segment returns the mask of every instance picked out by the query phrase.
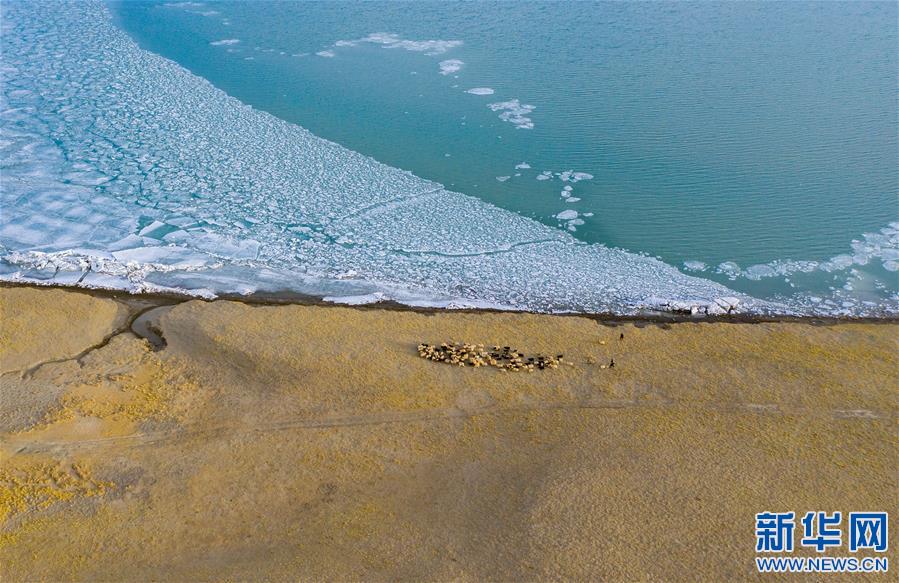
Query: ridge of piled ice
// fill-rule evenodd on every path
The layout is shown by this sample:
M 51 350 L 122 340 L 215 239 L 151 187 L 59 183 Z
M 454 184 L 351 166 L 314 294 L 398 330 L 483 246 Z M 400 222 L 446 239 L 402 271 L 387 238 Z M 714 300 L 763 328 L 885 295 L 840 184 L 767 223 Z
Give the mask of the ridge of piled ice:
M 701 312 L 725 297 L 737 300 L 739 311 L 788 312 L 788 307 L 753 300 L 712 281 L 689 276 L 654 258 L 579 242 L 568 234 L 385 165 L 241 103 L 171 61 L 141 49 L 113 23 L 102 2 L 62 3 L 10 3 L 4 6 L 0 109 L 2 187 L 0 191 L 0 279 L 121 288 L 137 291 L 174 290 L 205 294 L 282 289 L 332 298 L 389 298 L 415 305 L 488 306 L 534 310 L 632 313 L 643 308 L 694 307 Z M 365 41 L 432 52 L 447 48 L 445 44 L 414 44 L 390 36 Z

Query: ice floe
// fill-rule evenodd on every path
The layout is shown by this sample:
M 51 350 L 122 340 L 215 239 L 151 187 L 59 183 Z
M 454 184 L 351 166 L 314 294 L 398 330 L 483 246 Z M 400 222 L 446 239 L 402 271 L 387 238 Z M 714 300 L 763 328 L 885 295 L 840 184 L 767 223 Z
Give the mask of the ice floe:
M 445 75 L 449 75 L 457 72 L 461 70 L 464 65 L 464 62 L 458 59 L 448 59 L 440 62 L 439 64 L 440 74 Z
M 482 87 L 472 88 L 467 90 L 466 93 L 474 95 L 485 96 L 494 94 L 494 90 L 492 88 Z
M 743 268 L 733 262 L 722 262 L 717 268 L 717 272 L 726 275 L 731 279 L 744 278 L 751 280 L 757 280 L 774 277 L 787 277 L 799 273 L 811 273 L 817 271 L 828 273 L 843 272 L 855 266 L 864 266 L 879 260 L 882 268 L 888 271 L 895 271 L 892 266 L 899 258 L 899 222 L 892 222 L 878 232 L 864 233 L 860 239 L 853 240 L 850 245 L 851 253 L 839 254 L 823 261 L 805 260 L 777 260 L 764 264 L 758 264 Z
M 239 44 L 241 42 L 240 39 L 232 38 L 224 39 L 208 43 L 213 46 L 227 46 Z
M 451 49 L 462 45 L 464 43 L 460 40 L 415 40 L 403 39 L 399 35 L 391 33 L 380 32 L 370 34 L 366 37 L 354 40 L 340 40 L 335 43 L 335 46 L 347 47 L 356 46 L 362 43 L 369 43 L 380 44 L 385 48 L 402 49 L 417 52 L 421 52 L 432 56 L 444 54 Z
M 523 104 L 516 98 L 508 101 L 491 103 L 487 106 L 494 112 L 500 111 L 499 119 L 512 124 L 518 129 L 533 129 L 534 125 L 533 120 L 528 116 L 536 109 L 534 105 Z
M 568 170 L 555 174 L 564 182 L 570 182 L 574 183 L 578 182 L 582 180 L 590 180 L 595 177 L 591 174 L 583 172 L 576 172 L 572 170 Z

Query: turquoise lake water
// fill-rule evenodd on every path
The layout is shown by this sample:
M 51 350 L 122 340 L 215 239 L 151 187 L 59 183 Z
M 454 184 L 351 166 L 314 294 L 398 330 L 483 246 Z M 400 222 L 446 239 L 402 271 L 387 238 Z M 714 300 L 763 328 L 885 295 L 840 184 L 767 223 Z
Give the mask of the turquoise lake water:
M 787 260 L 823 261 L 852 251 L 850 243 L 897 220 L 897 16 L 895 3 L 818 2 L 608 3 L 403 3 L 269 2 L 208 2 L 203 5 L 128 3 L 115 5 L 122 26 L 144 47 L 172 59 L 241 100 L 383 162 L 554 226 L 561 211 L 576 210 L 584 224 L 576 226 L 575 237 L 657 256 L 673 265 L 706 263 L 705 276 L 729 282 L 728 274 L 714 273 L 722 262 L 736 262 L 742 269 Z M 437 55 L 370 42 L 334 47 L 382 31 L 404 40 L 463 41 Z M 533 130 L 502 121 L 487 104 L 515 100 L 532 106 Z M 791 293 L 783 277 L 739 278 L 731 286 L 755 294 Z M 585 172 L 594 178 L 573 184 L 535 178 L 545 170 Z M 831 274 L 793 275 L 810 289 L 833 285 Z M 443 76 L 438 63 L 452 59 L 463 61 L 460 70 Z M 479 87 L 493 88 L 493 95 L 471 95 L 466 90 Z M 570 201 L 560 195 L 565 184 L 572 186 Z M 889 283 L 891 278 L 872 265 L 874 273 Z M 532 169 L 515 169 L 523 161 Z
M 376 160 L 573 236 L 576 240 L 658 258 L 682 272 L 756 298 L 811 312 L 892 313 L 899 300 L 899 204 L 897 186 L 897 13 L 896 3 L 835 2 L 573 3 L 521 2 L 418 3 L 370 2 L 125 2 L 107 3 L 113 22 L 144 50 L 163 56 L 242 102 Z M 188 219 L 148 214 L 137 229 L 159 220 L 169 236 Z M 438 234 L 440 226 L 412 223 L 424 239 Z M 452 290 L 480 289 L 461 278 Z M 188 239 L 176 233 L 165 240 L 180 245 Z M 542 241 L 557 235 L 543 233 L 523 239 Z M 585 261 L 585 278 L 599 277 Z M 8 249 L 25 249 L 14 236 Z M 571 297 L 574 310 L 589 305 Z M 487 302 L 504 302 L 492 290 Z

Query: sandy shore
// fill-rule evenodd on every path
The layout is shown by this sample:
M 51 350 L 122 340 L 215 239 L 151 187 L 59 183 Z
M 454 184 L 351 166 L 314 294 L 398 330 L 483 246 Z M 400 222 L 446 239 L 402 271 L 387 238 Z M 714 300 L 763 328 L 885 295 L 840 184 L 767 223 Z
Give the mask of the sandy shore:
M 766 510 L 896 510 L 899 458 L 896 439 L 899 323 L 856 323 L 816 326 L 806 322 L 625 324 L 613 326 L 587 318 L 495 313 L 440 313 L 293 305 L 261 306 L 229 301 L 189 301 L 161 307 L 139 298 L 115 298 L 57 289 L 0 287 L 0 366 L 3 372 L 0 414 L 0 559 L 5 581 L 43 580 L 485 579 L 729 580 L 755 578 L 754 513 Z M 450 340 L 513 346 L 529 353 L 565 354 L 561 368 L 530 373 L 450 366 L 418 358 L 416 345 Z

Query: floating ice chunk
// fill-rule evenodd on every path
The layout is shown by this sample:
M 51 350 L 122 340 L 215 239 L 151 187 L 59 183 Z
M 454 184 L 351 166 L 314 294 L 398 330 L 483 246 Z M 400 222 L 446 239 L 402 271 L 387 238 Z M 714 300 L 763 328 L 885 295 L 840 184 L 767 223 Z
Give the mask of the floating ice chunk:
M 893 272 L 899 271 L 899 261 L 889 260 L 882 263 L 883 268 L 888 271 Z
M 573 232 L 577 230 L 577 226 L 584 225 L 584 220 L 577 218 L 579 219 L 575 219 L 567 221 L 567 229 Z
M 497 179 L 496 180 L 500 182 L 504 182 L 510 179 L 510 176 L 499 176 L 495 178 Z
M 762 264 L 763 265 L 754 265 L 745 269 L 743 273 L 744 277 L 751 280 L 759 280 L 763 278 L 775 276 L 777 273 L 771 266 Z
M 432 56 L 442 54 L 453 48 L 460 46 L 464 43 L 460 40 L 410 40 L 401 38 L 398 34 L 380 32 L 370 34 L 366 37 L 355 40 L 349 40 L 337 41 L 336 46 L 353 46 L 363 43 L 370 43 L 379 44 L 386 48 L 397 48 L 415 52 L 421 52 Z
M 566 185 L 563 187 L 563 191 L 568 192 L 572 191 L 573 189 L 570 185 Z
M 439 66 L 440 70 L 440 74 L 444 75 L 448 75 L 460 71 L 464 64 L 464 62 L 458 59 L 450 59 L 439 62 Z
M 164 3 L 163 6 L 173 8 L 198 8 L 203 7 L 206 5 L 200 2 L 186 1 L 181 2 L 174 2 Z
M 492 88 L 482 87 L 477 87 L 466 90 L 466 93 L 476 95 L 490 95 L 494 94 L 494 90 Z
M 841 254 L 832 258 L 828 261 L 821 264 L 820 269 L 826 272 L 840 271 L 850 267 L 853 263 L 853 257 L 847 254 Z
M 692 260 L 688 260 L 683 263 L 685 269 L 689 271 L 703 271 L 707 269 L 707 264 L 701 261 Z
M 548 180 L 552 179 L 552 172 L 550 171 L 543 171 L 541 174 L 537 175 L 536 179 L 542 181 Z
M 318 56 L 328 58 L 332 58 L 336 56 L 336 52 L 329 50 L 323 50 L 315 53 Z
M 577 197 L 570 197 L 570 196 L 566 198 L 566 202 L 571 203 L 575 203 L 580 201 L 581 199 Z
M 562 220 L 570 220 L 578 218 L 578 212 L 574 210 L 565 210 L 556 215 L 556 218 Z
M 529 169 L 532 167 L 526 162 L 522 162 L 515 166 L 515 169 Z
M 719 273 L 726 275 L 732 278 L 736 277 L 740 274 L 741 270 L 738 264 L 734 262 L 723 262 L 719 264 L 717 269 Z
M 575 183 L 582 180 L 589 180 L 595 177 L 591 174 L 583 172 L 576 172 L 572 170 L 568 170 L 555 174 L 564 182 L 570 182 Z
M 222 46 L 235 45 L 241 43 L 240 39 L 234 38 L 224 39 L 208 43 L 213 46 Z
M 517 98 L 508 101 L 491 103 L 487 106 L 494 112 L 500 111 L 499 119 L 511 123 L 518 129 L 533 129 L 534 125 L 533 121 L 528 115 L 535 110 L 535 106 L 521 103 Z

